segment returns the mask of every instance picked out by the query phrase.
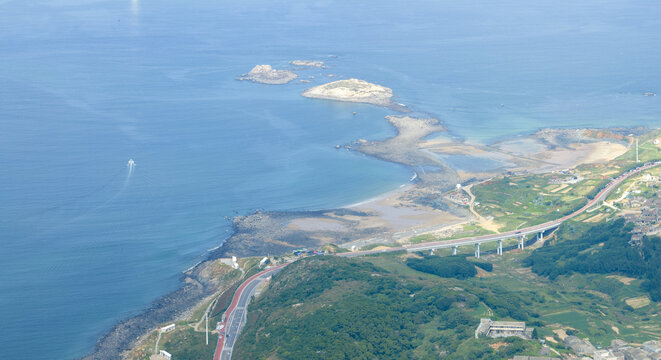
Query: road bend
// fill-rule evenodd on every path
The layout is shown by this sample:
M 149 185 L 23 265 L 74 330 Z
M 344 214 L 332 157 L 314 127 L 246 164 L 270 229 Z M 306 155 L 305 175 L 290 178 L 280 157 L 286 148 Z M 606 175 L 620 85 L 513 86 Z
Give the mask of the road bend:
M 241 330 L 245 324 L 247 312 L 247 307 L 258 286 L 264 281 L 287 265 L 288 263 L 264 270 L 252 276 L 245 281 L 237 288 L 230 304 L 226 311 L 221 324 L 223 327 L 219 334 L 218 340 L 213 359 L 216 360 L 227 360 L 231 359 L 234 344 Z
M 418 251 L 489 242 L 524 236 L 529 234 L 540 233 L 557 227 L 564 222 L 581 214 L 593 206 L 605 200 L 607 196 L 625 180 L 641 172 L 661 164 L 661 161 L 652 162 L 631 170 L 613 179 L 591 200 L 581 208 L 570 214 L 555 220 L 521 229 L 498 234 L 493 234 L 481 236 L 400 246 L 386 249 L 349 252 L 335 255 L 343 257 L 351 257 L 404 250 L 409 251 Z M 225 313 L 222 324 L 224 328 L 220 332 L 216 349 L 214 355 L 214 360 L 230 360 L 235 342 L 246 320 L 247 307 L 258 285 L 288 264 L 284 264 L 257 273 L 242 283 L 236 291 L 230 305 Z
M 525 236 L 531 234 L 542 233 L 547 230 L 557 228 L 560 224 L 581 214 L 593 206 L 605 200 L 609 194 L 623 182 L 627 179 L 641 172 L 661 164 L 661 161 L 654 161 L 631 170 L 613 179 L 591 200 L 586 205 L 574 212 L 561 218 L 551 221 L 521 229 L 502 233 L 471 237 L 449 240 L 407 245 L 385 249 L 359 251 L 336 254 L 339 256 L 351 257 L 406 250 L 410 252 L 453 247 L 464 245 L 477 244 Z

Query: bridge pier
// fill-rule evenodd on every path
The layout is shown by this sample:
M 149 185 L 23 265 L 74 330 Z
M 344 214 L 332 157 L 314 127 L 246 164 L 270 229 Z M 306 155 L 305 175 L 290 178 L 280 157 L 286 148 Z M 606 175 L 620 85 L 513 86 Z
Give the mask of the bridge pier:
M 430 249 L 430 255 L 434 255 L 435 254 L 435 250 L 437 249 L 432 249 L 434 248 Z
M 453 246 L 452 249 L 452 255 L 457 255 L 457 246 Z
M 541 241 L 539 242 L 543 241 L 543 236 L 544 232 L 543 231 L 539 233 L 538 234 L 538 241 Z
M 477 243 L 475 245 L 475 257 L 479 259 L 480 257 L 480 245 L 481 244 Z
M 518 246 L 519 249 L 523 250 L 525 246 L 525 236 L 521 235 L 523 236 L 520 236 Z
M 502 255 L 503 253 L 502 245 L 503 241 L 504 240 L 498 240 L 497 245 L 497 253 L 498 255 Z

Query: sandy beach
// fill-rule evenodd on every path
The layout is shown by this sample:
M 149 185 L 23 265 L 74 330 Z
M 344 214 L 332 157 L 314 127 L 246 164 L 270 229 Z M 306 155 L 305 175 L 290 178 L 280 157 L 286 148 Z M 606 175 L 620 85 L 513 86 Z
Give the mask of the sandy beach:
M 424 138 L 445 130 L 437 119 L 421 119 L 405 116 L 390 116 L 385 119 L 397 129 L 397 135 L 382 141 L 356 141 L 351 150 L 410 167 L 414 180 L 382 195 L 336 209 L 292 212 L 258 212 L 233 218 L 233 234 L 220 246 L 210 251 L 208 260 L 199 264 L 187 273 L 182 288 L 156 301 L 153 307 L 140 316 L 121 323 L 99 342 L 96 354 L 107 353 L 112 347 L 128 349 L 134 338 L 143 334 L 147 327 L 136 328 L 132 325 L 139 319 L 149 319 L 148 324 L 154 324 L 163 318 L 179 316 L 217 289 L 218 284 L 208 284 L 208 277 L 203 275 L 213 260 L 234 255 L 241 257 L 271 255 L 287 253 L 296 248 L 320 248 L 330 243 L 350 249 L 369 245 L 378 246 L 410 243 L 412 238 L 422 235 L 449 237 L 463 230 L 465 225 L 474 222 L 496 232 L 498 227 L 465 206 L 460 206 L 447 200 L 444 195 L 458 183 L 468 187 L 469 194 L 472 184 L 509 172 L 528 173 L 545 172 L 576 167 L 581 164 L 609 161 L 624 153 L 631 146 L 625 141 L 592 136 L 596 131 L 580 129 L 545 129 L 525 137 L 502 141 L 492 145 L 474 144 L 456 141 L 441 136 L 428 141 Z M 496 161 L 506 165 L 489 169 L 457 170 L 444 161 L 444 157 L 457 155 L 478 161 Z

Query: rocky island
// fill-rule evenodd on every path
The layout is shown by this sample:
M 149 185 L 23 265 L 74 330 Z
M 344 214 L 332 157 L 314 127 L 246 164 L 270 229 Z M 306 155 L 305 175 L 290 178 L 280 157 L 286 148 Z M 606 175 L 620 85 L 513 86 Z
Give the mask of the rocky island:
M 393 105 L 392 99 L 393 93 L 391 89 L 361 80 L 352 78 L 352 79 L 336 81 L 305 90 L 302 94 L 303 97 L 322 99 L 351 102 L 366 103 L 389 107 Z
M 324 62 L 320 61 L 299 60 L 294 60 L 290 62 L 291 65 L 298 66 L 314 67 L 321 68 L 325 68 Z
M 278 70 L 274 69 L 269 65 L 256 65 L 248 74 L 244 74 L 239 80 L 249 80 L 255 82 L 266 84 L 272 84 L 276 85 L 285 84 L 297 78 L 299 76 L 292 71 L 286 70 Z

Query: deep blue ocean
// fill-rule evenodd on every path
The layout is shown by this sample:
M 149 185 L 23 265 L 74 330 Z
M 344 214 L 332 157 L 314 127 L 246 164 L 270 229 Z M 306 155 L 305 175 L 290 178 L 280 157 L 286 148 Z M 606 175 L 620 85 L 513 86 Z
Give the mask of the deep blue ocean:
M 0 359 L 70 359 L 90 353 L 96 339 L 118 321 L 141 311 L 154 299 L 176 288 L 181 272 L 196 263 L 230 234 L 226 217 L 262 209 L 274 210 L 331 208 L 364 200 L 405 184 L 412 173 L 409 169 L 333 148 L 359 138 L 382 139 L 395 133 L 383 118 L 393 112 L 378 107 L 301 98 L 304 88 L 340 78 L 356 77 L 392 88 L 398 100 L 417 112 L 441 118 L 454 137 L 485 143 L 546 127 L 661 126 L 661 96 L 643 96 L 644 91 L 661 92 L 661 3 L 656 1 L 560 0 L 532 1 L 373 1 L 65 0 L 0 0 L 0 325 Z M 274 86 L 234 80 L 259 63 L 285 69 L 295 59 L 324 61 L 329 68 L 299 71 L 299 76 L 312 82 Z M 131 174 L 126 165 L 130 158 L 137 164 Z

